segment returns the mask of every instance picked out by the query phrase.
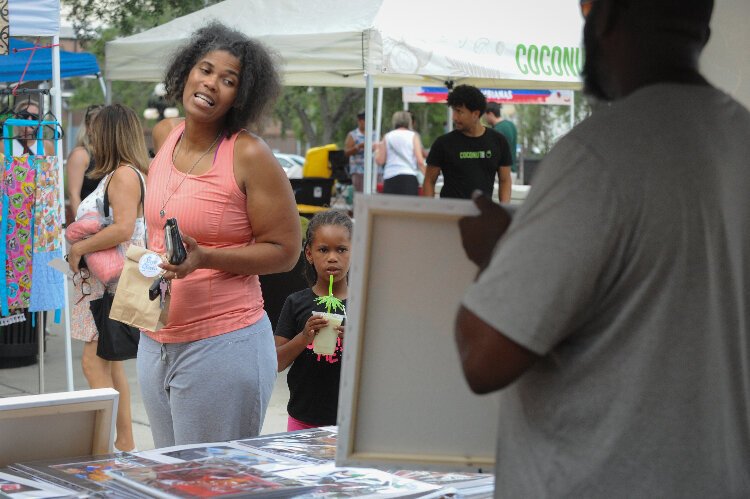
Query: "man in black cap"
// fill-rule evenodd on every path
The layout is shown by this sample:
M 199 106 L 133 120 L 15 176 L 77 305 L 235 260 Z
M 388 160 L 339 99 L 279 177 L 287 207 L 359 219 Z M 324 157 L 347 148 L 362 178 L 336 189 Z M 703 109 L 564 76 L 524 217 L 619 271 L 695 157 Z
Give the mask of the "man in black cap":
M 733 99 L 710 85 L 697 70 L 700 53 L 708 39 L 713 0 L 585 0 L 585 90 L 602 104 L 554 147 L 539 167 L 532 190 L 511 223 L 501 208 L 483 197 L 475 199 L 482 215 L 460 221 L 465 249 L 482 270 L 465 295 L 456 323 L 456 337 L 466 378 L 473 390 L 481 394 L 500 390 L 500 416 L 496 463 L 496 496 L 517 498 L 608 497 L 750 497 L 750 216 L 750 113 Z

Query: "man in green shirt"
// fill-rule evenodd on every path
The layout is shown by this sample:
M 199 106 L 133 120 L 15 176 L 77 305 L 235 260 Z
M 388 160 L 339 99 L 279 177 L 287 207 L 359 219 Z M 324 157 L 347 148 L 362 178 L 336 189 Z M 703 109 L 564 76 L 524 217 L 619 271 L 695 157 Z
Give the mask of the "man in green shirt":
M 517 141 L 517 130 L 515 125 L 509 120 L 504 119 L 501 114 L 501 105 L 496 103 L 488 103 L 485 115 L 485 119 L 489 125 L 502 134 L 507 140 L 510 146 L 512 160 L 511 171 L 515 173 L 517 172 L 517 161 L 516 157 Z

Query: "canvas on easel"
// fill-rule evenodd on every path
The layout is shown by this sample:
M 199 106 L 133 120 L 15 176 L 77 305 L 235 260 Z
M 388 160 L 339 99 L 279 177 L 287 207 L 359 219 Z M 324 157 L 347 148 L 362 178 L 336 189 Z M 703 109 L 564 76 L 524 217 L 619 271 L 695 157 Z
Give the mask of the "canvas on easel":
M 110 388 L 97 389 L 13 397 L 0 399 L 0 466 L 25 461 L 63 457 L 103 454 L 111 453 L 113 448 L 115 421 L 119 396 L 118 392 Z
M 455 315 L 464 292 L 477 273 L 477 267 L 464 255 L 457 221 L 462 217 L 477 214 L 478 210 L 471 201 L 429 199 L 406 196 L 357 196 L 356 203 L 345 338 L 338 415 L 339 432 L 336 464 L 346 466 L 461 471 L 489 471 L 493 470 L 498 419 L 498 396 L 477 396 L 471 392 L 464 378 L 453 334 Z

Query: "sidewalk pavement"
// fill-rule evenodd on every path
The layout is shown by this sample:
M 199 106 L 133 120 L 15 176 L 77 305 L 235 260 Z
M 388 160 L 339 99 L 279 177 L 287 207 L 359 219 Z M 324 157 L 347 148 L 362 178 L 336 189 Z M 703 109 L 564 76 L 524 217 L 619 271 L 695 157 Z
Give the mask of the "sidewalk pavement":
M 46 393 L 67 391 L 67 384 L 64 323 L 56 324 L 52 321 L 53 314 L 48 314 L 48 331 L 44 361 L 44 381 Z M 148 420 L 141 396 L 136 374 L 135 359 L 124 362 L 131 391 L 131 399 L 134 439 L 139 450 L 146 450 L 154 448 Z M 39 363 L 23 367 L 0 368 L 0 397 L 8 397 L 35 394 L 39 393 Z M 287 417 L 286 407 L 289 395 L 286 379 L 286 371 L 278 375 L 261 434 L 268 434 L 286 431 Z M 73 338 L 72 345 L 73 380 L 75 390 L 89 389 L 81 368 L 81 357 L 84 343 Z

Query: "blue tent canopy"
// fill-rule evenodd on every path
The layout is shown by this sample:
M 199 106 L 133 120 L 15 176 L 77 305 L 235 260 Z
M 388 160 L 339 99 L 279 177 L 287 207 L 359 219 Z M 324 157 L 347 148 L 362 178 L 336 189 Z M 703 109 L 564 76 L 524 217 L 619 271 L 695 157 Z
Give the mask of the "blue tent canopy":
M 10 43 L 10 54 L 0 57 L 0 82 L 14 82 L 19 81 L 28 62 L 32 52 L 28 50 L 14 53 L 14 49 L 27 49 L 33 48 L 33 43 L 11 38 Z M 79 76 L 98 75 L 100 71 L 98 64 L 94 55 L 89 53 L 81 53 L 69 52 L 60 50 L 60 64 L 61 78 L 66 78 Z M 36 50 L 24 78 L 24 81 L 35 81 L 52 80 L 52 50 L 48 48 L 41 48 Z

